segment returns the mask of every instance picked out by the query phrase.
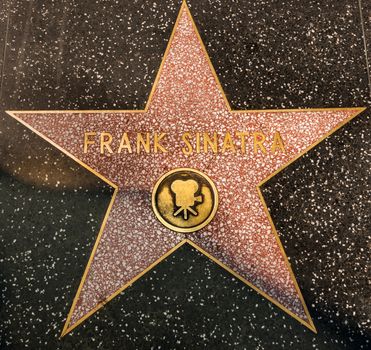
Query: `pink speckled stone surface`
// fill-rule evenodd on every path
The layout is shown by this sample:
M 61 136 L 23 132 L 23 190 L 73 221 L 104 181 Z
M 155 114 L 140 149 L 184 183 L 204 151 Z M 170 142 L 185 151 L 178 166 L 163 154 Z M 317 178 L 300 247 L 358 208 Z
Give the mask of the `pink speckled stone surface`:
M 111 112 L 20 113 L 16 116 L 120 187 L 100 241 L 68 326 L 72 326 L 104 300 L 108 298 L 186 237 L 302 319 L 307 319 L 297 291 L 255 187 L 268 176 L 329 132 L 340 123 L 355 114 L 355 110 L 344 110 L 261 112 L 231 112 L 226 104 L 187 12 L 183 11 L 147 112 L 133 113 L 123 111 Z M 154 216 L 151 206 L 151 191 L 156 182 L 165 172 L 178 167 L 191 167 L 206 173 L 214 182 L 218 190 L 220 199 L 218 211 L 211 223 L 199 232 L 191 234 L 181 234 L 173 232 L 161 225 Z M 194 153 L 188 156 L 182 154 L 180 141 L 183 132 L 216 132 L 224 137 L 225 132 L 245 131 L 249 132 L 260 131 L 267 135 L 267 144 L 271 143 L 274 132 L 279 131 L 285 143 L 286 152 L 254 154 L 251 138 L 247 140 L 246 153 Z M 164 145 L 170 152 L 153 154 L 117 153 L 101 155 L 97 144 L 90 147 L 88 153 L 83 153 L 84 131 L 109 132 L 114 136 L 113 148 L 117 150 L 122 132 L 127 131 L 131 137 L 135 132 L 165 132 L 167 136 Z

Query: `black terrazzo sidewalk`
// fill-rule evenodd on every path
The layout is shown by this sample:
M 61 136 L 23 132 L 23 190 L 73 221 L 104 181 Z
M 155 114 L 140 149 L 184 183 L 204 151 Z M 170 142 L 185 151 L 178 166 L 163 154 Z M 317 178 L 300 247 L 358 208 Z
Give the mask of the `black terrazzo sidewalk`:
M 184 246 L 150 272 L 66 337 L 60 340 L 59 335 L 84 269 L 112 192 L 95 177 L 5 114 L 9 109 L 126 109 L 143 108 L 159 66 L 181 2 L 109 1 L 96 3 L 89 1 L 66 1 L 56 2 L 3 0 L 0 4 L 0 99 L 1 107 L 0 130 L 0 348 L 5 349 L 245 349 L 363 349 L 370 348 L 370 291 L 367 268 L 370 263 L 370 113 L 368 109 L 265 185 L 263 191 L 273 217 L 318 331 L 315 335 L 189 246 Z M 367 1 L 188 1 L 189 5 L 215 68 L 233 108 L 242 109 L 370 106 L 370 81 L 367 71 L 365 44 L 371 57 L 371 7 Z M 366 34 L 365 42 L 362 36 L 362 23 Z

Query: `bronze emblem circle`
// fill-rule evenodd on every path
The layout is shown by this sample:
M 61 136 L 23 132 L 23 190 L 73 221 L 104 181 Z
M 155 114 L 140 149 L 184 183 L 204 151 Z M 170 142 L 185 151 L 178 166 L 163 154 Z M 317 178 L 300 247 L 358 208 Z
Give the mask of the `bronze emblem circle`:
M 191 233 L 199 230 L 208 225 L 215 216 L 218 206 L 218 193 L 215 185 L 211 179 L 205 174 L 198 170 L 190 168 L 176 168 L 166 173 L 158 180 L 153 189 L 152 194 L 152 207 L 155 215 L 160 222 L 166 227 L 174 231 L 182 233 Z

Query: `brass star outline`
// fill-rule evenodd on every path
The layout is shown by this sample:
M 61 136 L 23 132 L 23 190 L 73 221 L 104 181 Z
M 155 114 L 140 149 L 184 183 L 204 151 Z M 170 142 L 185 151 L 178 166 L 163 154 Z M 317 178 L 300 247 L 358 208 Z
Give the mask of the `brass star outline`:
M 118 191 L 118 186 L 106 178 L 66 150 L 16 116 L 16 114 L 35 113 L 62 113 L 71 112 L 71 110 L 19 111 L 5 111 L 12 117 L 42 138 L 47 141 L 62 152 L 112 187 L 114 191 L 107 209 L 89 259 L 63 328 L 61 337 L 66 335 L 115 297 L 183 245 L 187 243 L 196 249 L 268 300 L 312 331 L 317 333 L 316 329 L 305 302 L 278 234 L 261 191 L 261 187 L 273 177 L 309 151 L 317 145 L 366 109 L 365 107 L 333 108 L 284 109 L 284 110 L 273 109 L 253 110 L 233 110 L 225 94 L 198 30 L 187 4 L 185 0 L 183 0 L 174 26 L 159 68 L 144 109 L 128 110 L 73 110 L 73 112 L 84 113 L 117 113 L 121 112 L 130 113 L 140 113 L 147 112 L 151 103 L 153 95 L 155 91 L 179 21 L 183 10 L 187 12 L 202 48 L 204 54 L 208 62 L 217 85 L 221 92 L 224 100 L 229 112 L 235 113 L 258 112 L 302 112 L 303 110 L 314 111 L 340 111 L 351 110 L 356 112 L 327 133 L 303 151 L 298 154 L 259 183 L 256 188 L 265 212 L 269 221 L 277 243 L 284 259 L 308 320 L 308 322 L 299 317 L 276 300 L 254 285 L 200 247 L 189 239 L 184 239 L 128 282 L 86 314 L 70 327 L 68 327 L 73 312 L 96 252 L 108 218 Z

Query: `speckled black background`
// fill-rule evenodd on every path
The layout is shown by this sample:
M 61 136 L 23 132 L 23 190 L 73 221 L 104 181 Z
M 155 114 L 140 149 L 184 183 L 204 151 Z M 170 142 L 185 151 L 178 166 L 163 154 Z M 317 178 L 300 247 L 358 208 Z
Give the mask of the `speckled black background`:
M 184 246 L 164 261 L 66 337 L 58 339 L 65 318 L 81 277 L 111 195 L 110 188 L 4 113 L 8 109 L 124 109 L 143 108 L 180 6 L 180 1 L 21 1 L 0 0 L 0 96 L 1 100 L 0 139 L 0 347 L 6 349 L 209 349 L 355 349 L 370 348 L 370 288 L 367 267 L 370 263 L 370 112 L 366 111 L 275 177 L 262 189 L 318 331 L 315 335 L 189 246 Z M 366 46 L 371 57 L 371 4 L 363 0 L 205 1 L 188 1 L 188 3 L 229 100 L 235 109 L 370 106 L 370 78 L 367 67 Z

